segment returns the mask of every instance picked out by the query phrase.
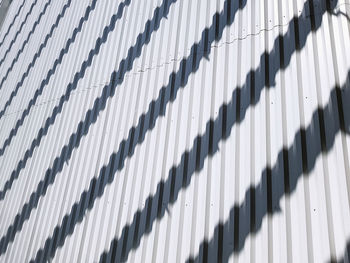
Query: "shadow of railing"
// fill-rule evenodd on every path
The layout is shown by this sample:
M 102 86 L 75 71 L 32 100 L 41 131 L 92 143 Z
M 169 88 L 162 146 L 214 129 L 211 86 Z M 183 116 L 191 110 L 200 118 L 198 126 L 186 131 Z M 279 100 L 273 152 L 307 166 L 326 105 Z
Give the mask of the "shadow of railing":
M 39 250 L 34 261 L 44 258 L 53 257 L 57 248 L 63 245 L 66 237 L 73 233 L 75 225 L 83 220 L 85 213 L 92 208 L 95 200 L 103 194 L 105 186 L 113 181 L 115 172 L 122 169 L 126 158 L 132 156 L 137 144 L 141 143 L 144 139 L 146 132 L 154 127 L 156 117 L 165 112 L 165 105 L 170 101 L 174 100 L 180 85 L 176 80 L 182 77 L 184 80 L 181 84 L 185 85 L 190 73 L 183 69 L 187 64 L 193 62 L 191 71 L 195 72 L 198 67 L 200 59 L 209 53 L 198 54 L 194 51 L 200 46 L 196 43 L 191 49 L 191 54 L 188 59 L 181 61 L 178 74 L 172 73 L 169 79 L 169 84 L 167 88 L 163 87 L 157 100 L 151 102 L 147 114 L 143 114 L 139 119 L 138 125 L 130 130 L 128 139 L 122 141 L 117 152 L 110 156 L 108 164 L 101 169 L 98 177 L 93 178 L 90 183 L 89 189 L 83 192 L 79 202 L 74 204 L 70 213 L 63 217 L 61 226 L 55 227 L 52 237 L 47 239 L 45 243 L 44 248 Z M 170 170 L 168 180 L 158 184 L 156 194 L 147 199 L 145 208 L 141 211 L 137 211 L 131 224 L 123 228 L 121 238 L 113 240 L 109 251 L 101 256 L 101 260 L 112 256 L 116 249 L 117 244 L 125 238 L 130 229 L 135 228 L 138 224 L 140 217 L 146 215 L 148 210 L 147 206 L 155 200 L 161 200 L 163 195 L 165 185 L 169 185 L 172 193 L 169 202 L 165 201 L 158 203 L 158 207 L 165 207 L 170 203 L 175 203 L 180 189 L 174 189 L 174 183 L 176 171 L 187 166 L 183 163 L 190 158 L 187 156 L 196 156 L 202 141 L 208 138 L 216 122 L 211 120 L 207 125 L 207 127 L 205 135 L 197 137 L 194 142 L 195 147 L 189 152 L 184 153 L 181 159 L 181 163 L 177 168 L 175 167 Z M 226 17 L 228 13 L 226 8 L 231 2 L 225 2 L 225 11 L 220 14 L 214 14 L 213 23 L 210 28 L 203 31 L 200 43 L 204 43 L 204 50 L 210 51 L 210 44 L 216 39 L 221 38 L 223 28 L 228 24 L 232 23 L 234 15 L 237 10 L 233 11 L 233 16 L 228 19 L 226 24 Z M 284 67 L 289 64 L 293 53 L 305 46 L 307 36 L 311 31 L 311 29 L 303 34 L 296 37 L 299 41 L 295 48 L 290 50 L 284 54 Z M 296 16 L 289 26 L 288 32 L 282 37 L 277 38 L 275 42 L 275 47 L 270 56 L 276 56 L 275 50 L 277 50 L 282 38 L 286 43 L 294 40 L 293 27 L 299 22 Z M 190 179 L 194 172 L 202 169 L 204 161 L 207 156 L 215 153 L 217 148 L 213 140 L 213 145 L 209 145 L 208 151 L 203 153 L 196 161 L 196 166 L 194 171 L 188 171 L 189 176 L 185 176 Z M 138 246 L 141 236 L 151 231 L 151 226 L 157 217 L 162 217 L 164 213 L 164 209 L 155 216 L 149 220 L 149 227 L 142 231 L 135 231 L 137 234 L 134 239 L 132 247 L 134 248 Z M 258 70 L 249 73 L 247 79 L 251 79 L 252 74 L 257 75 L 256 79 L 259 79 L 259 74 L 264 74 L 264 70 L 259 70 L 264 67 L 262 66 Z M 262 86 L 257 88 L 257 101 L 260 96 L 261 91 L 264 87 L 263 81 L 257 83 Z M 149 116 L 154 110 L 156 105 L 161 110 L 154 118 Z M 268 53 L 261 56 L 261 65 L 264 65 L 269 57 Z M 275 78 L 279 67 L 275 68 L 271 67 L 271 75 Z M 316 29 L 321 25 L 321 19 L 312 26 Z M 146 119 L 151 120 L 148 128 L 144 123 Z M 122 253 L 127 257 L 131 247 Z M 308 8 L 310 3 L 306 2 L 303 9 Z M 241 89 L 236 88 L 233 97 L 237 96 L 236 92 Z M 227 113 L 227 107 L 223 106 L 222 110 Z M 214 31 L 218 24 L 220 25 L 217 32 Z M 166 98 L 165 95 L 170 93 L 170 98 Z M 181 76 L 181 72 L 185 72 L 185 76 Z M 223 139 L 230 134 L 225 133 Z M 67 160 L 66 158 L 60 161 L 62 163 Z M 246 3 L 241 3 L 241 9 Z M 189 184 L 183 184 L 182 187 L 186 187 Z M 243 118 L 246 109 L 243 109 Z M 209 39 L 215 34 L 215 38 Z M 265 78 L 261 75 L 260 80 Z M 232 128 L 233 123 L 228 127 Z M 178 83 L 178 87 L 174 84 Z M 74 144 L 71 148 L 75 148 Z M 338 2 L 333 2 L 334 5 Z
M 0 47 L 2 46 L 8 35 L 16 20 L 19 15 L 21 10 L 22 10 L 23 6 L 24 6 L 25 0 L 23 0 L 22 4 L 20 6 L 17 11 L 17 12 L 13 18 L 13 19 L 10 24 L 9 27 L 8 27 L 3 39 L 0 43 Z
M 60 104 L 54 108 L 52 115 L 45 121 L 45 126 L 40 129 L 37 138 L 32 141 L 31 148 L 26 151 L 23 159 L 18 164 L 15 170 L 12 171 L 10 177 L 6 182 L 3 189 L 0 192 L 0 201 L 4 199 L 6 194 L 11 188 L 13 183 L 18 177 L 21 170 L 25 167 L 27 160 L 31 157 L 34 150 L 39 145 L 42 138 L 47 132 L 49 127 L 53 124 L 56 117 L 62 110 L 63 104 L 66 100 L 68 101 L 70 94 L 77 86 L 77 82 L 83 77 L 86 70 L 91 64 L 93 57 L 99 53 L 100 46 L 107 40 L 107 34 L 112 31 L 117 20 L 122 17 L 123 8 L 129 5 L 131 0 L 126 0 L 120 4 L 116 14 L 112 16 L 110 25 L 105 27 L 110 29 L 110 31 L 104 30 L 105 33 L 102 38 L 96 39 L 95 49 L 90 50 L 88 59 L 82 64 L 81 71 L 75 74 L 74 82 L 69 84 L 65 94 L 60 99 Z M 23 123 L 25 119 L 28 115 L 31 109 L 35 104 L 38 98 L 42 93 L 44 88 L 49 82 L 50 79 L 54 74 L 59 64 L 61 63 L 64 56 L 69 50 L 71 44 L 73 44 L 77 35 L 81 30 L 83 24 L 88 18 L 90 13 L 95 7 L 97 0 L 93 0 L 90 6 L 86 10 L 85 15 L 81 19 L 78 27 L 74 29 L 72 36 L 66 43 L 65 47 L 60 51 L 60 55 L 55 61 L 53 67 L 48 72 L 45 79 L 41 82 L 40 87 L 36 90 L 34 95 L 23 112 L 20 119 L 16 123 L 15 127 L 11 131 L 9 136 L 5 141 L 2 148 L 0 150 L 0 156 L 2 156 L 16 134 L 19 128 Z M 22 81 L 18 84 L 16 89 L 20 87 L 26 75 L 22 75 Z M 29 66 L 27 72 L 29 72 L 30 68 Z
M 249 221 L 251 218 L 249 206 L 256 200 L 264 200 L 269 199 L 268 196 L 273 194 L 273 203 L 277 205 L 285 194 L 289 195 L 296 189 L 298 181 L 304 174 L 308 174 L 315 166 L 317 158 L 321 153 L 327 153 L 332 149 L 337 134 L 341 131 L 350 135 L 350 127 L 345 127 L 345 122 L 350 123 L 350 114 L 344 115 L 342 104 L 339 100 L 350 101 L 350 71 L 348 74 L 349 83 L 349 87 L 344 86 L 342 90 L 338 87 L 333 88 L 330 94 L 329 102 L 324 108 L 320 107 L 313 113 L 310 125 L 305 129 L 300 129 L 296 132 L 293 142 L 289 148 L 283 148 L 279 153 L 274 167 L 266 167 L 263 171 L 259 184 L 252 186 L 246 191 L 244 200 L 240 206 L 236 205 L 230 209 L 229 218 L 225 223 L 220 223 L 214 228 L 213 238 L 209 241 L 204 240 L 199 247 L 199 255 L 194 258 L 189 258 L 186 262 L 198 262 L 201 253 L 207 253 L 207 255 L 215 255 L 218 250 L 222 250 L 223 246 L 219 247 L 219 242 L 218 237 L 229 236 L 235 236 L 234 245 L 225 253 L 221 252 L 222 258 L 218 259 L 218 262 L 227 262 L 232 253 L 237 253 L 243 249 L 245 241 L 250 233 L 255 233 L 261 228 L 263 219 L 268 214 L 278 213 L 280 209 L 278 205 L 272 206 L 272 196 L 270 197 L 270 203 L 265 206 L 261 206 L 256 210 L 252 207 L 250 208 L 255 210 L 254 225 L 250 227 L 239 227 L 239 222 Z M 314 129 L 318 126 L 320 130 L 320 137 L 319 148 L 307 152 L 307 167 L 305 164 L 295 165 L 289 169 L 289 164 L 297 164 L 301 156 L 306 154 L 306 150 L 302 145 L 303 137 L 316 140 Z M 325 128 L 328 124 L 332 124 L 339 117 L 339 126 L 335 127 L 327 132 L 327 138 L 321 138 L 326 135 Z M 273 186 L 268 193 L 268 186 L 269 182 Z M 285 170 L 281 170 L 281 164 L 286 164 Z M 288 182 L 285 182 L 285 173 L 287 173 Z M 333 108 L 338 102 L 338 109 Z M 238 231 L 238 233 L 233 232 Z
M 128 139 L 121 141 L 118 152 L 110 156 L 108 164 L 101 169 L 97 178 L 93 178 L 90 182 L 89 189 L 82 193 L 79 202 L 74 204 L 70 213 L 63 218 L 61 226 L 56 227 L 52 236 L 46 240 L 44 248 L 38 251 L 34 260 L 36 262 L 45 261 L 54 256 L 57 248 L 63 245 L 66 237 L 72 233 L 76 225 L 83 220 L 84 214 L 93 207 L 95 200 L 103 194 L 105 187 L 113 181 L 116 171 L 122 169 L 126 158 L 132 156 L 137 145 L 141 143 L 144 139 L 146 132 L 154 127 L 156 119 L 161 115 L 165 114 L 165 109 L 167 104 L 176 99 L 176 95 L 180 87 L 185 87 L 190 75 L 198 70 L 201 60 L 209 55 L 211 50 L 210 45 L 216 40 L 221 39 L 224 28 L 232 23 L 237 10 L 241 9 L 245 6 L 246 2 L 242 2 L 239 7 L 231 5 L 231 0 L 224 3 L 225 9 L 220 13 L 215 13 L 212 20 L 213 22 L 210 27 L 203 30 L 200 41 L 191 47 L 189 58 L 181 60 L 179 70 L 175 73 L 174 71 L 169 77 L 169 81 L 167 86 L 161 88 L 158 99 L 150 103 L 148 112 L 140 117 L 137 126 L 132 128 L 129 132 Z M 40 184 L 47 180 L 51 185 L 57 173 L 61 171 L 65 162 L 70 158 L 74 148 L 78 147 L 82 136 L 86 134 L 91 123 L 87 118 L 79 124 L 77 132 L 71 135 L 68 145 L 64 146 L 59 157 L 56 158 L 53 165 L 54 168 L 48 170 L 44 180 Z M 100 105 L 97 101 L 102 100 L 102 105 L 105 105 L 108 98 L 108 95 L 103 95 L 95 101 L 94 105 Z M 108 94 L 107 88 L 114 87 L 118 84 L 112 80 L 109 86 L 105 86 L 103 94 Z M 93 121 L 94 123 L 100 110 L 94 106 L 93 110 L 88 110 L 95 115 Z M 186 63 L 191 63 L 195 61 L 185 74 L 184 70 Z M 152 122 L 148 128 L 145 124 L 145 120 L 150 118 Z M 40 194 L 37 190 L 32 196 L 38 199 Z M 154 109 L 160 106 L 160 112 L 156 113 Z M 114 88 L 111 92 L 110 96 L 114 94 Z M 181 78 L 181 84 L 177 81 Z M 78 132 L 84 130 L 84 126 L 86 127 L 84 132 Z M 151 117 L 152 113 L 156 114 Z M 75 143 L 72 138 L 76 139 Z M 49 185 L 47 184 L 45 191 Z M 18 213 L 18 217 L 22 216 Z
M 80 19 L 78 26 L 74 29 L 72 34 L 64 46 L 59 53 L 59 57 L 55 59 L 54 64 L 50 69 L 47 74 L 45 78 L 41 83 L 39 88 L 35 92 L 33 97 L 26 108 L 23 112 L 21 118 L 17 122 L 14 129 L 16 131 L 23 122 L 25 118 L 29 113 L 31 108 L 35 105 L 37 98 L 42 94 L 44 87 L 48 84 L 51 77 L 55 72 L 57 67 L 62 61 L 63 57 L 68 53 L 70 47 L 75 41 L 76 36 L 81 32 L 82 27 L 83 23 L 87 21 L 91 12 L 95 8 L 97 0 L 93 0 L 89 6 L 86 9 L 84 15 Z M 52 26 L 50 31 L 46 36 L 44 42 L 40 45 L 39 49 L 35 54 L 27 69 L 22 76 L 20 81 L 16 85 L 4 107 L 0 112 L 0 119 L 1 119 L 12 102 L 17 93 L 19 89 L 23 84 L 30 71 L 34 66 L 41 53 L 46 46 L 49 39 L 51 38 L 54 31 L 58 26 L 60 20 L 64 17 L 66 9 L 68 8 L 71 3 L 71 0 L 69 0 L 60 13 L 57 17 L 55 22 Z M 8 138 L 5 142 L 0 152 L 0 156 L 4 154 L 5 145 L 10 144 L 12 138 L 16 133 L 12 132 Z M 0 193 L 0 198 L 1 200 L 2 193 Z
M 47 8 L 52 0 L 50 0 L 45 6 L 43 11 L 33 25 L 33 26 L 27 37 L 18 51 L 15 57 L 12 61 L 11 66 L 7 69 L 6 73 L 2 79 L 0 83 L 0 89 L 1 89 L 9 74 L 18 60 L 28 42 L 29 42 L 30 38 L 35 31 L 36 28 L 39 24 L 42 17 L 46 11 Z M 41 44 L 38 51 L 36 52 L 32 61 L 29 65 L 27 70 L 25 74 L 28 74 L 30 69 L 34 64 L 36 60 L 40 55 L 45 46 L 46 46 L 47 42 L 52 35 L 55 28 L 57 28 L 60 21 L 64 16 L 66 10 L 70 7 L 72 0 L 68 0 L 66 4 L 63 7 L 60 14 L 57 17 L 54 24 L 51 27 L 49 34 L 47 34 L 45 38 L 44 43 Z M 5 104 L 4 108 L 0 113 L 0 119 L 1 119 L 6 109 L 10 104 L 12 100 L 17 93 L 19 86 L 17 85 L 15 89 L 11 94 L 11 95 L 9 99 Z
M 136 248 L 139 244 L 142 236 L 152 231 L 152 225 L 156 219 L 162 218 L 169 204 L 173 204 L 177 199 L 180 190 L 185 188 L 189 185 L 193 175 L 202 170 L 206 158 L 215 154 L 218 150 L 219 142 L 229 137 L 233 126 L 236 121 L 240 122 L 244 119 L 247 109 L 239 105 L 234 105 L 235 99 L 241 95 L 249 93 L 243 90 L 248 88 L 249 84 L 253 79 L 255 83 L 255 97 L 251 104 L 255 105 L 258 101 L 262 91 L 265 86 L 274 85 L 266 82 L 275 80 L 279 68 L 286 68 L 296 50 L 302 49 L 305 45 L 308 35 L 320 27 L 322 20 L 322 15 L 327 10 L 324 10 L 317 21 L 315 20 L 309 26 L 309 21 L 296 17 L 290 22 L 287 32 L 284 36 L 280 36 L 276 39 L 271 54 L 265 53 L 261 56 L 259 68 L 249 73 L 246 78 L 247 85 L 242 88 L 238 87 L 234 90 L 230 103 L 222 105 L 219 111 L 219 116 L 216 120 L 211 120 L 207 123 L 205 133 L 195 138 L 192 149 L 182 154 L 180 164 L 170 169 L 168 177 L 166 181 L 162 181 L 157 185 L 156 192 L 153 196 L 149 196 L 145 201 L 144 209 L 137 211 L 134 215 L 131 223 L 123 227 L 120 237 L 112 240 L 109 250 L 101 255 L 100 262 L 108 261 L 115 258 L 118 245 L 123 247 L 123 253 L 126 257 L 132 248 Z M 99 189 L 101 183 L 103 183 L 102 190 L 105 183 L 102 175 L 109 172 L 112 160 L 124 159 L 123 152 L 125 147 L 129 142 L 124 140 L 120 145 L 118 152 L 111 156 L 109 164 L 101 169 L 100 176 L 98 179 L 93 179 L 94 188 L 90 186 L 89 190 L 84 192 L 82 198 L 93 200 L 102 194 L 100 189 L 97 193 L 93 193 L 95 188 Z M 284 61 L 279 65 L 275 63 L 270 65 L 268 74 L 271 78 L 265 78 L 266 72 L 264 69 L 267 61 L 273 61 L 280 58 Z M 203 243 L 201 249 L 204 254 L 203 258 L 207 258 L 210 254 L 209 247 Z M 278 46 L 283 44 L 292 45 L 288 48 L 281 48 L 285 51 L 282 56 Z M 240 109 L 239 119 L 235 120 L 235 116 L 230 116 L 236 109 Z M 141 218 L 146 219 L 146 224 L 145 229 L 139 229 Z M 153 203 L 157 208 L 157 213 L 153 215 L 149 214 Z M 299 30 L 294 30 L 294 27 L 302 27 L 310 29 L 300 33 Z M 221 127 L 223 131 L 220 136 L 214 136 L 214 131 L 219 131 Z M 236 250 L 240 250 L 242 247 L 238 240 L 235 243 Z M 128 237 L 133 239 L 131 246 L 126 247 Z M 304 5 L 304 12 L 312 2 L 308 0 Z M 214 236 L 216 237 L 221 236 L 218 232 L 221 226 L 218 226 Z M 175 189 L 175 181 L 179 180 L 183 182 Z M 72 211 L 81 209 L 81 205 L 72 207 Z M 195 160 L 195 165 L 189 165 L 189 160 Z M 205 141 L 208 147 L 202 150 Z M 170 196 L 164 197 L 164 193 L 170 193 Z M 146 135 L 141 131 L 141 139 Z M 66 229 L 66 222 L 63 220 L 64 229 Z M 129 132 L 135 134 L 134 128 Z M 44 245 L 51 241 L 48 238 Z M 331 8 L 337 4 L 334 1 Z M 341 122 L 344 128 L 344 118 Z M 182 176 L 182 178 L 176 178 L 176 175 Z M 107 179 L 109 183 L 114 179 Z M 56 226 L 54 234 L 58 231 Z M 292 47 L 294 42 L 297 42 L 294 47 Z M 300 25 L 298 21 L 303 21 Z M 343 109 L 340 104 L 339 109 Z M 151 128 L 155 124 L 150 124 Z M 115 172 L 112 168 L 112 174 Z M 71 234 L 73 230 L 68 231 Z M 311 165 L 308 169 L 312 169 Z M 42 249 L 46 250 L 46 246 Z M 233 208 L 231 215 L 233 215 Z
M 109 163 L 101 169 L 98 177 L 92 180 L 88 190 L 82 193 L 79 203 L 74 204 L 70 213 L 63 218 L 62 225 L 55 228 L 52 237 L 46 240 L 44 248 L 38 251 L 35 261 L 41 259 L 46 259 L 53 256 L 57 248 L 63 245 L 66 237 L 73 232 L 76 224 L 82 221 L 84 214 L 93 207 L 94 202 L 98 196 L 102 196 L 105 186 L 113 181 L 115 172 L 123 167 L 125 159 L 133 154 L 136 145 L 143 141 L 146 132 L 154 126 L 155 120 L 160 114 L 164 114 L 165 110 L 165 106 L 169 101 L 173 101 L 176 97 L 177 92 L 180 86 L 175 85 L 177 79 L 181 76 L 181 72 L 187 72 L 184 74 L 190 74 L 185 70 L 180 70 L 188 64 L 193 63 L 191 71 L 195 72 L 201 59 L 210 52 L 210 44 L 216 39 L 221 38 L 223 28 L 228 24 L 232 23 L 235 12 L 234 10 L 232 18 L 226 10 L 227 5 L 231 6 L 231 1 L 225 3 L 225 11 L 220 14 L 215 14 L 213 19 L 214 23 L 210 28 L 203 31 L 200 43 L 204 45 L 204 52 L 202 54 L 196 52 L 200 45 L 196 43 L 191 49 L 191 54 L 188 59 L 184 59 L 180 64 L 179 74 L 171 73 L 168 88 L 163 87 L 160 92 L 160 97 L 155 101 L 151 102 L 148 113 L 140 116 L 138 125 L 130 130 L 128 139 L 121 142 L 118 151 L 110 156 Z M 22 227 L 25 217 L 29 218 L 30 213 L 37 204 L 40 196 L 45 194 L 49 184 L 52 184 L 56 175 L 63 168 L 63 163 L 69 159 L 73 149 L 79 145 L 82 136 L 87 133 L 90 124 L 96 120 L 97 116 L 96 112 L 101 110 L 98 105 L 109 97 L 114 94 L 116 83 L 119 74 L 113 73 L 111 83 L 104 88 L 103 95 L 95 101 L 93 110 L 89 110 L 84 121 L 79 124 L 77 132 L 70 137 L 69 144 L 62 149 L 60 156 L 56 158 L 52 169 L 49 169 L 45 176 L 45 180 L 41 181 L 36 191 L 32 194 L 29 202 L 24 207 L 21 213 L 16 216 L 15 222 L 8 230 L 6 237 L 1 238 L 7 248 L 8 242 L 3 240 L 13 240 L 15 234 L 10 233 L 17 232 Z M 165 184 L 171 185 L 176 176 L 170 176 L 166 183 L 162 182 L 158 184 L 157 191 L 154 197 L 149 197 L 146 202 L 151 204 L 155 197 L 161 201 Z M 307 35 L 311 32 L 307 32 L 304 36 L 298 36 L 301 41 L 297 47 L 285 56 L 285 67 L 289 62 L 293 53 L 305 45 Z M 196 166 L 196 171 L 201 170 L 202 164 L 209 153 L 200 156 Z M 132 226 L 135 227 L 135 218 L 139 218 L 142 215 L 147 214 L 147 210 L 136 212 Z M 159 115 L 149 118 L 150 112 L 154 112 L 154 107 L 160 105 Z M 139 232 L 138 241 L 134 242 L 134 246 L 139 243 L 141 236 L 150 231 Z M 198 136 L 195 140 L 196 149 L 200 146 L 201 136 Z M 294 32 L 293 27 L 298 18 L 294 18 L 288 31 Z M 174 198 L 169 202 L 172 203 L 177 199 L 178 191 L 172 191 Z M 283 37 L 288 41 L 291 37 L 294 41 L 294 34 L 287 34 Z M 118 244 L 118 240 L 113 240 L 110 252 L 114 251 L 114 244 Z M 262 65 L 264 65 L 267 55 L 263 54 L 261 58 Z M 150 119 L 149 127 L 144 126 L 144 119 Z M 260 70 L 249 73 L 247 79 L 251 78 L 251 74 L 259 74 Z M 211 129 L 215 122 L 210 121 L 207 131 Z M 276 76 L 278 68 L 271 70 L 272 75 Z M 131 226 L 124 226 L 122 233 L 128 230 Z M 275 41 L 275 45 L 281 42 L 281 36 Z M 212 155 L 216 150 L 212 145 L 210 152 Z M 177 169 L 172 167 L 170 174 L 174 174 Z M 161 217 L 165 210 L 159 212 L 157 217 Z M 185 81 L 181 84 L 186 84 L 188 77 L 184 76 Z M 218 23 L 220 30 L 214 32 Z M 155 218 L 150 219 L 150 227 L 154 221 Z M 226 20 L 230 23 L 225 23 L 226 16 L 230 17 Z M 91 123 L 88 121 L 93 114 Z M 170 93 L 170 98 L 164 96 Z M 263 83 L 259 91 L 263 90 Z M 246 4 L 242 3 L 240 9 Z M 106 253 L 100 257 L 105 258 Z M 215 32 L 215 37 L 210 38 Z M 273 52 L 270 56 L 277 55 Z M 188 156 L 187 152 L 182 156 Z M 228 108 L 223 105 L 223 109 Z M 167 206 L 166 202 L 163 207 Z
M 350 240 L 348 240 L 344 251 L 344 256 L 341 258 L 335 261 L 336 260 L 331 259 L 326 262 L 333 263 L 350 263 Z
M 72 206 L 71 213 L 65 216 L 62 221 L 62 225 L 55 228 L 52 237 L 46 240 L 44 248 L 39 250 L 34 261 L 40 258 L 48 259 L 47 257 L 53 256 L 58 246 L 62 246 L 66 237 L 72 233 L 76 224 L 81 222 L 86 211 L 91 209 L 95 200 L 103 194 L 105 186 L 113 181 L 115 172 L 123 167 L 125 158 L 132 155 L 137 144 L 143 141 L 146 131 L 154 127 L 154 120 L 147 115 L 154 111 L 154 106 L 162 100 L 164 104 L 160 107 L 164 112 L 165 105 L 169 99 L 162 97 L 150 104 L 148 113 L 140 117 L 137 127 L 133 127 L 129 133 L 128 139 L 121 142 L 118 151 L 110 156 L 109 163 L 100 170 L 99 177 L 93 178 L 90 184 L 89 189 L 83 192 L 79 202 Z M 178 169 L 174 168 L 170 170 L 170 176 L 166 182 L 160 182 L 155 195 L 148 198 L 145 204 L 150 204 L 156 199 L 163 195 L 164 185 L 170 185 L 173 198 L 170 198 L 170 203 L 175 202 L 179 191 L 173 189 L 176 171 Z M 225 16 L 216 14 L 213 20 L 214 22 L 210 28 L 203 31 L 202 37 L 202 41 L 208 40 L 208 48 L 210 45 L 209 32 L 214 32 L 217 25 L 217 21 L 224 21 Z M 195 55 L 200 55 L 192 51 L 199 47 L 195 44 L 191 51 L 190 59 L 186 59 L 181 62 L 179 72 L 187 72 L 182 68 L 190 61 L 195 60 L 193 67 L 196 69 L 201 58 L 194 59 Z M 179 87 L 174 86 L 175 80 L 182 75 L 173 73 L 170 78 L 168 92 L 170 89 L 170 101 L 175 99 L 177 91 Z M 111 244 L 110 253 L 102 254 L 101 259 L 111 257 L 116 246 L 123 237 L 130 229 L 130 226 L 124 226 L 122 233 L 122 238 L 113 240 Z M 198 150 L 198 146 L 204 137 L 199 135 L 195 141 L 194 145 L 198 145 L 189 153 L 184 153 L 181 163 L 178 167 L 185 167 L 184 160 L 188 160 L 187 155 L 195 155 Z M 209 146 L 210 152 L 196 160 L 196 171 L 201 170 L 206 155 L 216 152 L 214 145 Z M 131 225 L 131 228 L 135 228 L 140 217 L 146 214 L 150 210 L 146 209 L 137 212 Z M 299 18 L 294 18 L 287 33 L 284 37 L 286 42 L 292 37 L 294 41 L 293 27 Z M 300 49 L 305 45 L 307 36 L 311 30 L 303 35 L 298 35 L 299 40 L 296 50 Z M 143 232 L 134 231 L 138 235 L 132 244 L 134 248 L 137 246 L 142 235 L 149 232 L 152 229 L 147 229 Z M 285 64 L 284 67 L 289 63 L 294 50 L 293 50 L 284 57 Z M 206 135 L 209 136 L 209 132 L 212 128 L 215 122 L 210 121 L 206 130 Z M 144 122 L 145 119 L 150 119 L 150 127 L 145 127 Z M 262 66 L 266 61 L 266 54 L 263 54 L 261 58 Z M 271 74 L 275 77 L 279 68 L 271 70 Z M 281 40 L 280 36 L 275 42 L 276 49 Z M 161 206 L 168 206 L 164 200 L 157 205 Z M 313 26 L 317 28 L 321 25 L 321 19 Z M 221 37 L 220 30 L 215 34 L 217 39 Z M 131 248 L 129 248 L 123 253 L 127 256 Z M 160 94 L 166 94 L 166 90 L 162 88 Z M 164 210 L 158 214 L 158 218 L 164 214 Z M 184 84 L 186 84 L 188 77 L 184 76 Z M 153 218 L 149 221 L 151 226 L 155 219 Z M 259 71 L 261 75 L 262 70 L 256 70 L 256 75 Z M 303 6 L 307 8 L 309 3 L 308 2 Z M 248 74 L 247 80 L 252 77 Z M 261 85 L 260 91 L 265 86 Z M 222 23 L 220 29 L 226 23 Z M 134 138 L 139 134 L 138 139 Z M 243 2 L 241 6 L 246 5 Z M 271 56 L 276 53 L 272 52 Z M 258 99 L 260 93 L 258 91 Z
M 16 42 L 17 38 L 22 30 L 24 25 L 26 24 L 28 18 L 32 12 L 32 9 L 33 11 L 35 5 L 36 5 L 38 0 L 35 0 L 32 4 L 28 12 L 25 17 L 24 21 L 21 23 L 20 27 L 16 33 L 15 36 L 10 43 L 9 47 L 7 49 L 4 54 L 4 56 L 0 61 L 0 67 L 6 58 L 14 43 Z M 39 17 L 46 11 L 47 5 L 46 3 L 44 9 L 40 14 Z M 50 3 L 53 0 L 49 0 Z M 1 90 L 1 86 L 0 84 L 0 88 Z
M 8 245 L 14 238 L 17 232 L 22 228 L 23 224 L 29 217 L 31 212 L 37 205 L 40 197 L 45 195 L 48 186 L 54 182 L 55 177 L 63 167 L 64 160 L 68 160 L 71 156 L 73 149 L 79 145 L 82 137 L 87 134 L 89 128 L 97 119 L 98 113 L 104 109 L 108 98 L 110 98 L 114 95 L 116 86 L 120 84 L 124 79 L 126 72 L 131 70 L 134 62 L 141 54 L 142 48 L 149 43 L 152 33 L 158 30 L 162 19 L 166 17 L 172 4 L 178 0 L 164 0 L 161 5 L 154 10 L 153 17 L 146 22 L 144 31 L 137 36 L 135 45 L 129 48 L 127 57 L 120 62 L 118 71 L 114 71 L 111 75 L 111 79 L 110 84 L 105 86 L 102 92 L 102 96 L 95 100 L 93 108 L 86 112 L 85 119 L 78 124 L 77 132 L 72 134 L 69 140 L 69 144 L 63 147 L 60 155 L 54 161 L 53 168 L 48 169 L 45 173 L 44 179 L 40 181 L 36 190 L 30 196 L 29 202 L 24 205 L 20 213 L 16 215 L 14 223 L 9 227 L 5 236 L 0 239 L 0 255 L 4 253 Z M 103 36 L 97 39 L 95 48 L 90 51 L 87 60 L 82 63 L 81 70 L 75 74 L 73 82 L 68 85 L 66 92 L 60 99 L 58 105 L 53 109 L 53 113 L 46 121 L 44 126 L 39 130 L 38 137 L 34 139 L 29 150 L 26 151 L 24 159 L 19 162 L 16 170 L 12 173 L 11 178 L 17 178 L 20 170 L 24 168 L 26 162 L 33 153 L 34 149 L 39 145 L 41 139 L 47 132 L 49 127 L 54 123 L 55 119 L 62 109 L 63 105 L 69 98 L 72 91 L 77 87 L 77 83 L 84 75 L 87 68 L 91 65 L 93 57 L 98 54 L 101 46 L 107 39 L 109 33 L 114 29 L 116 22 L 122 15 L 124 7 L 128 5 L 131 0 L 127 0 L 120 4 L 118 9 L 118 13 L 112 16 L 109 25 L 104 28 L 103 32 Z M 164 12 L 160 16 L 160 11 Z

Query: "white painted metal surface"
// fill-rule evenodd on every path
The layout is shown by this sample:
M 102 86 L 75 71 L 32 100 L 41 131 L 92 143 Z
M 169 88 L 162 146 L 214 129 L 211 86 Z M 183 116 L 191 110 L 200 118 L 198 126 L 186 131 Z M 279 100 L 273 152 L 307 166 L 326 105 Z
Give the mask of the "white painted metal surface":
M 0 262 L 46 261 L 69 262 L 123 261 L 138 262 L 183 262 L 187 261 L 228 262 L 310 262 L 349 261 L 350 245 L 350 171 L 349 167 L 350 123 L 350 5 L 348 0 L 297 0 L 293 1 L 239 0 L 119 0 L 113 1 L 91 0 L 12 0 L 0 33 Z

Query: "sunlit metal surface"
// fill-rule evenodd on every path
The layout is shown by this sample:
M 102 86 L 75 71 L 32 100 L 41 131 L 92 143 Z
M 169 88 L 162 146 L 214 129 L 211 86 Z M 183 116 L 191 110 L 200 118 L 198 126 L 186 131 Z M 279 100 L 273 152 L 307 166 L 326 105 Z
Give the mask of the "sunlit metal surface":
M 349 261 L 350 245 L 350 7 L 349 0 L 297 0 L 293 1 L 239 0 L 119 0 L 115 1 L 89 0 L 13 0 L 6 14 L 0 33 L 0 262 L 7 262 L 118 262 L 122 261 L 139 262 L 307 262 Z

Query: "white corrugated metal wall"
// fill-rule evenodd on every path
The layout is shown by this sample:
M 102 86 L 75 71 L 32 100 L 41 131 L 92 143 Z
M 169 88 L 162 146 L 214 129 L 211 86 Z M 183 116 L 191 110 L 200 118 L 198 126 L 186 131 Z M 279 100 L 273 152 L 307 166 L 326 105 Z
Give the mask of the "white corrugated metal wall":
M 310 262 L 349 261 L 350 245 L 350 170 L 349 166 L 350 124 L 350 0 L 297 0 L 293 1 L 233 0 L 112 0 L 13 0 L 7 13 L 0 34 L 0 261 L 5 262 L 42 261 L 75 262 L 115 261 L 148 262 L 220 261 L 283 262 Z

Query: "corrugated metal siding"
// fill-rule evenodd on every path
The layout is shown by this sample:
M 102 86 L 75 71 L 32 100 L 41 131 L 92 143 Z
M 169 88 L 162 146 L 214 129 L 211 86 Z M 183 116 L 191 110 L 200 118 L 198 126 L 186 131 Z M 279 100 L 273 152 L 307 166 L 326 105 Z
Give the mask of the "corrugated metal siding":
M 11 0 L 0 0 L 0 30 L 2 26 L 2 25 L 7 13 L 9 6 L 11 2 Z
M 350 123 L 350 5 L 348 0 L 298 0 L 292 1 L 234 0 L 128 0 L 120 1 L 84 0 L 13 0 L 0 31 L 0 258 L 3 262 L 41 261 L 78 262 L 112 261 L 153 262 L 213 261 L 302 262 L 350 261 L 350 171 L 349 167 Z

